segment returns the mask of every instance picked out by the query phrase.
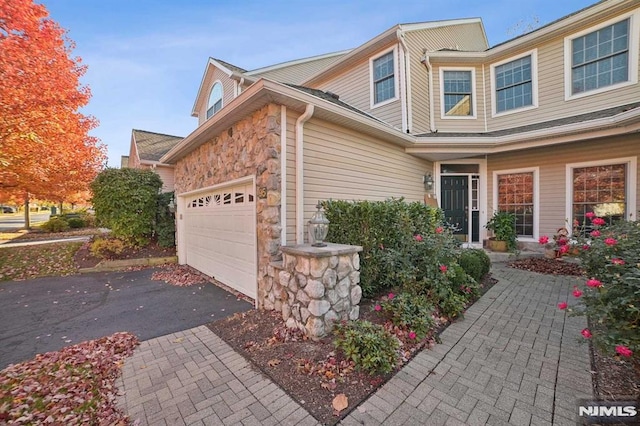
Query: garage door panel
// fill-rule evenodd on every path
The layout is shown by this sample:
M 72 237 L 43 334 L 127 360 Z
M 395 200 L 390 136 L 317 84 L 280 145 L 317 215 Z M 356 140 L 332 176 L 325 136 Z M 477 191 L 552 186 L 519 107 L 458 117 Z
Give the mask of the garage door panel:
M 254 186 L 244 185 L 192 197 L 186 200 L 187 208 L 184 216 L 185 224 L 185 233 L 186 263 L 227 285 L 251 297 L 256 298 L 256 243 L 255 206 L 252 195 L 248 196 Z M 224 197 L 230 193 L 232 197 Z

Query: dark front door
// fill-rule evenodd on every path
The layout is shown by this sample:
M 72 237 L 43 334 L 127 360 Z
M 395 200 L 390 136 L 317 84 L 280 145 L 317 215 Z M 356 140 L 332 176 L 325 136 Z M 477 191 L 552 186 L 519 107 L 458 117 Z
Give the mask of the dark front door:
M 444 212 L 445 220 L 457 229 L 454 233 L 466 236 L 468 232 L 468 176 L 441 176 L 441 207 Z

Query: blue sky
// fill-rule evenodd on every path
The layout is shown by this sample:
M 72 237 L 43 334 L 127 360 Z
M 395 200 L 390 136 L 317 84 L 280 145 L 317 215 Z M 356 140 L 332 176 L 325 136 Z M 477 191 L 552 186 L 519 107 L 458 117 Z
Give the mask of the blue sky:
M 596 0 L 529 0 L 525 2 L 510 0 L 423 0 L 419 1 L 341 0 L 306 1 L 176 0 L 35 0 L 46 6 L 54 20 L 69 31 L 68 36 L 77 43 L 74 52 L 89 68 L 82 82 L 92 89 L 93 98 L 84 112 L 96 117 L 101 125 L 92 132 L 108 146 L 109 166 L 120 166 L 120 156 L 128 154 L 131 132 L 133 128 L 186 137 L 197 127 L 197 120 L 190 115 L 208 57 L 216 57 L 246 69 L 253 69 L 277 63 L 356 47 L 398 23 L 477 17 L 482 18 L 491 46 L 522 33 L 515 28 L 537 20 L 543 25 L 592 4 Z

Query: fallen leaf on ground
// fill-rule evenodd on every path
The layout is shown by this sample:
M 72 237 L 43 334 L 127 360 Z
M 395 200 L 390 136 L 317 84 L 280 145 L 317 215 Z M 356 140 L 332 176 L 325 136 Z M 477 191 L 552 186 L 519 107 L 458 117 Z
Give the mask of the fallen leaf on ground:
M 280 364 L 282 362 L 278 359 L 272 359 L 268 361 L 268 366 L 273 367 L 274 367 Z
M 348 399 L 346 395 L 344 394 L 338 394 L 333 400 L 332 404 L 333 408 L 337 411 L 339 416 L 340 412 L 348 407 Z

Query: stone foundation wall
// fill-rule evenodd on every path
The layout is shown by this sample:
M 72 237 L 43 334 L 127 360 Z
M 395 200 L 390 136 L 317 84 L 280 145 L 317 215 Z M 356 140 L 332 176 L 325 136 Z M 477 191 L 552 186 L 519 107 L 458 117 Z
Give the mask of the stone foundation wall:
M 272 309 L 281 312 L 287 327 L 300 329 L 313 339 L 321 338 L 331 331 L 335 322 L 343 320 L 356 320 L 359 316 L 359 303 L 363 294 L 360 286 L 359 253 L 363 247 L 331 244 L 326 247 L 318 248 L 308 245 L 282 247 L 283 261 L 279 264 L 271 265 L 267 282 L 266 295 L 263 305 L 265 309 Z
M 232 180 L 254 175 L 256 182 L 257 256 L 258 305 L 266 298 L 265 287 L 270 263 L 281 259 L 280 248 L 281 171 L 280 150 L 281 114 L 279 105 L 270 104 L 255 112 L 199 147 L 177 162 L 175 169 L 175 189 L 177 194 L 204 188 Z

